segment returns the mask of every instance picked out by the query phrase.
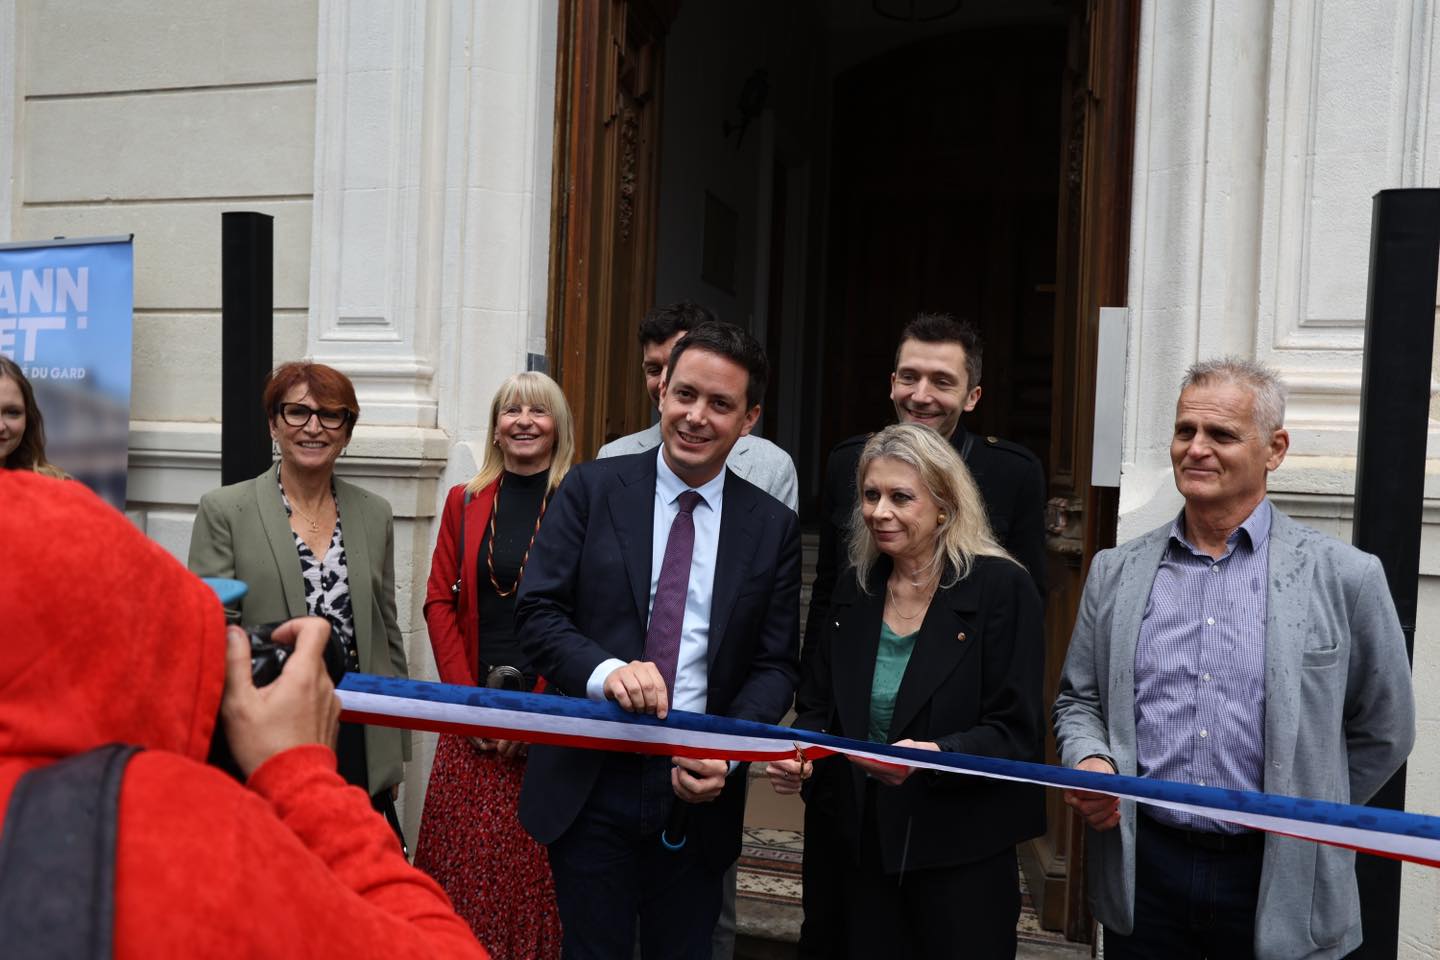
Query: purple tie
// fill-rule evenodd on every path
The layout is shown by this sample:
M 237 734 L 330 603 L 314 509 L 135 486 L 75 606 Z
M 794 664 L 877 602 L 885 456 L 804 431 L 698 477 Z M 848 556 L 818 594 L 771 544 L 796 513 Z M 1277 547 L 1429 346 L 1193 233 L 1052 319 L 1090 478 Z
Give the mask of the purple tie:
M 667 692 L 673 697 L 694 542 L 693 509 L 703 499 L 697 491 L 687 490 L 678 496 L 678 510 L 669 532 L 652 607 L 645 648 L 645 658 L 656 664 L 667 685 Z

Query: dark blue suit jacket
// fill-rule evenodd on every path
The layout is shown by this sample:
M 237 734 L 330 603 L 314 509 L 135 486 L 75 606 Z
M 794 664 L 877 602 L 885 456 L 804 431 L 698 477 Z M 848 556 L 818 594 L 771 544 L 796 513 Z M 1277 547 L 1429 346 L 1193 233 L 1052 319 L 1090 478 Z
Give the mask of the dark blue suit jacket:
M 643 660 L 651 575 L 657 452 L 649 452 L 585 463 L 570 470 L 550 504 L 527 563 L 516 609 L 518 637 L 535 669 L 559 692 L 584 698 L 589 677 L 601 662 L 612 657 L 626 661 Z M 711 610 L 708 657 L 708 713 L 770 723 L 779 722 L 789 708 L 798 678 L 798 617 L 801 555 L 797 516 L 788 507 L 727 469 Z M 604 759 L 603 752 L 532 746 L 520 802 L 520 821 L 542 843 L 551 843 L 568 829 L 590 794 Z M 744 804 L 744 770 L 735 770 L 717 801 L 692 808 L 687 829 L 712 867 L 723 867 L 738 856 Z

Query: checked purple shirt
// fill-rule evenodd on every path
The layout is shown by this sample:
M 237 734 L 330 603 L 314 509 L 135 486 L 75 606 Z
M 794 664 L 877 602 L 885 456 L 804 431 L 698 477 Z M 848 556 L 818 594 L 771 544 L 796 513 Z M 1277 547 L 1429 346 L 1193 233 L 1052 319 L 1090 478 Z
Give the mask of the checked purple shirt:
M 1228 539 L 1226 553 L 1217 561 L 1192 546 L 1186 539 L 1183 510 L 1174 522 L 1166 552 L 1157 572 L 1143 618 L 1135 654 L 1135 712 L 1138 775 L 1193 784 L 1256 791 L 1263 786 L 1265 698 L 1265 628 L 1267 611 L 1268 543 L 1273 508 L 1264 499 Z M 1149 808 L 1145 813 L 1159 822 L 1186 829 L 1234 833 L 1242 828 L 1160 808 Z

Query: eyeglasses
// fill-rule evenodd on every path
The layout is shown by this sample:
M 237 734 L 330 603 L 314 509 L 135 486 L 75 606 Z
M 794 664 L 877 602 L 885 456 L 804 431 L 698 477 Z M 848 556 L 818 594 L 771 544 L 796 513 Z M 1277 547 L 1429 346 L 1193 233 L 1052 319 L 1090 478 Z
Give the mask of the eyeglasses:
M 317 409 L 301 403 L 284 403 L 279 406 L 278 411 L 284 422 L 293 427 L 302 427 L 308 424 L 312 416 L 317 417 L 321 426 L 326 429 L 336 430 L 342 427 L 353 417 L 349 409 Z

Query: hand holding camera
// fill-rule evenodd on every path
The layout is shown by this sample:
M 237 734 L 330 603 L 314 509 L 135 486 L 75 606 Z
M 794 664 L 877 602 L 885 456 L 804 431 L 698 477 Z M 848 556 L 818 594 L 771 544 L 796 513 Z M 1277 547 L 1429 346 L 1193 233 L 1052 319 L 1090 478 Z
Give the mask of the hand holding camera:
M 275 627 L 269 636 L 256 643 L 239 627 L 228 627 L 226 679 L 220 714 L 230 750 L 242 775 L 246 778 L 269 758 L 292 747 L 315 743 L 334 747 L 339 725 L 340 705 L 325 659 L 330 639 L 330 624 L 322 618 L 306 617 L 287 621 Z M 294 647 L 283 654 L 274 647 Z M 266 665 L 273 660 L 273 671 Z

